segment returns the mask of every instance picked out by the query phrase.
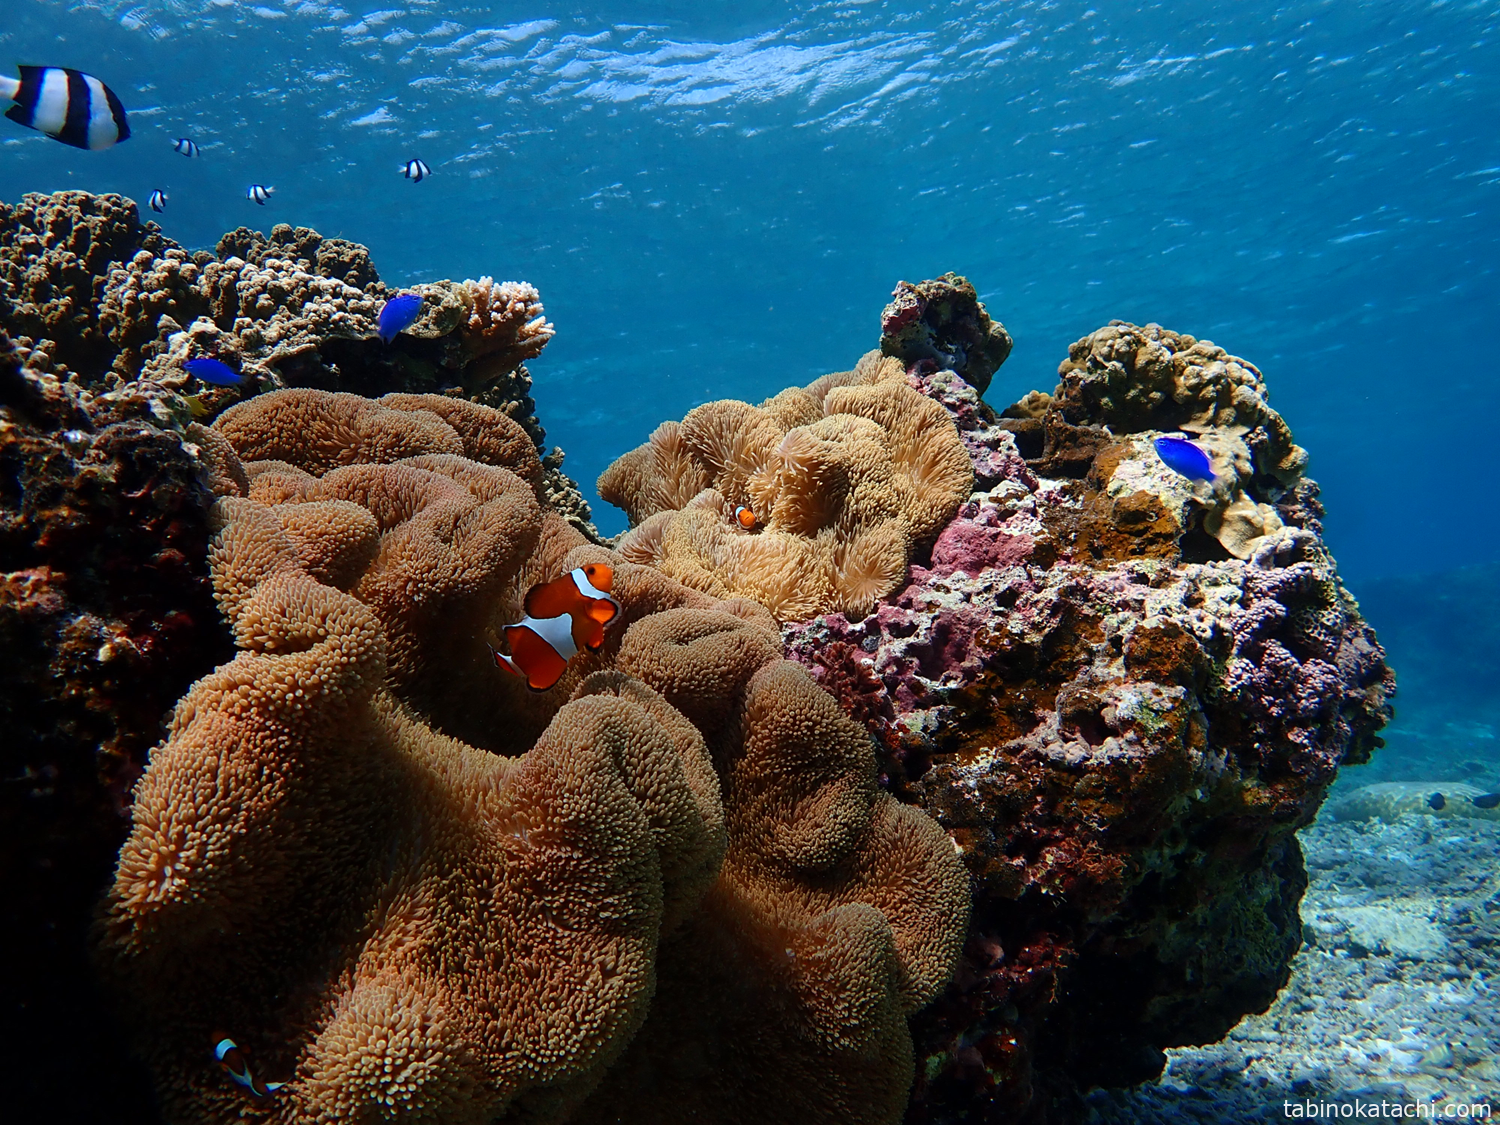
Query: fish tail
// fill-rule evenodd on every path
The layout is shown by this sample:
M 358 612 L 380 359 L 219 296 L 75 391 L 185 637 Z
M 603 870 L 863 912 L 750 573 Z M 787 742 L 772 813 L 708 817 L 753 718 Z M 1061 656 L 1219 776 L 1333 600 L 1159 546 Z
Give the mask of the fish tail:
M 518 667 L 510 657 L 500 652 L 486 642 L 496 666 L 504 668 L 519 677 L 526 678 L 526 674 Z

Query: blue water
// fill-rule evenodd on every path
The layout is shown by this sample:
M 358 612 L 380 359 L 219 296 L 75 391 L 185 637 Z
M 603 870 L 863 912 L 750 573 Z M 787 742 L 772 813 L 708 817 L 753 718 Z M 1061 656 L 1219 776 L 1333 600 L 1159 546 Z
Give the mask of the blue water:
M 769 3 L 383 3 L 4 0 L 0 61 L 73 65 L 104 77 L 130 108 L 137 136 L 106 153 L 77 152 L 0 121 L 0 198 L 66 187 L 172 197 L 162 226 L 181 243 L 205 247 L 231 227 L 290 222 L 367 243 L 388 283 L 489 274 L 537 283 L 559 335 L 532 367 L 542 419 L 583 485 L 660 422 L 712 397 L 759 398 L 850 363 L 878 337 L 878 314 L 895 281 L 963 271 L 1018 342 L 988 397 L 999 406 L 1033 386 L 1049 389 L 1068 343 L 1114 317 L 1156 321 L 1212 340 L 1260 365 L 1326 493 L 1330 542 L 1351 582 L 1500 559 L 1491 449 L 1500 396 L 1488 339 L 1500 319 L 1500 127 L 1500 3 L 1333 2 L 1160 4 L 829 2 L 802 7 Z M 432 179 L 413 186 L 397 170 L 412 155 L 432 165 Z M 278 189 L 264 210 L 243 198 L 251 181 Z M 170 150 L 180 134 L 203 145 L 196 162 Z M 605 531 L 624 526 L 619 513 L 599 505 Z

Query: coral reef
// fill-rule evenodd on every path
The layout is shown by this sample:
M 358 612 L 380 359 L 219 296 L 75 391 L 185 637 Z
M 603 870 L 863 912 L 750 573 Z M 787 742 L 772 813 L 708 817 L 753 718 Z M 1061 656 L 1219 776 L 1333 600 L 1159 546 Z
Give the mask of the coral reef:
M 1296 905 L 1307 882 L 1294 832 L 1312 819 L 1340 765 L 1366 760 L 1390 714 L 1391 672 L 1321 540 L 1316 485 L 1299 475 L 1306 459 L 1268 407 L 1255 369 L 1187 336 L 1117 324 L 1073 346 L 1055 395 L 1031 394 L 999 420 L 955 374 L 914 372 L 911 378 L 951 411 L 985 482 L 937 537 L 928 566 L 912 566 L 910 584 L 862 619 L 832 614 L 785 628 L 787 648 L 875 735 L 888 788 L 932 814 L 961 847 L 976 887 L 974 919 L 955 984 L 916 1020 L 920 1075 L 910 1122 L 1071 1120 L 1089 1086 L 1131 1085 L 1160 1071 L 1163 1046 L 1216 1040 L 1244 1014 L 1270 1004 L 1302 939 Z M 1272 509 L 1259 528 L 1227 549 L 1207 529 L 1230 497 L 1190 488 L 1150 454 L 1150 428 L 1196 423 L 1232 472 L 1237 498 Z
M 987 390 L 992 377 L 1012 351 L 1013 342 L 1003 325 L 990 319 L 972 284 L 965 277 L 949 272 L 940 277 L 915 284 L 903 281 L 894 288 L 891 301 L 882 312 L 880 351 L 899 360 L 908 369 L 951 370 L 981 395 Z
M 230 647 L 211 599 L 206 559 L 211 495 L 201 482 L 197 449 L 172 427 L 170 411 L 146 387 L 96 395 L 69 382 L 51 354 L 0 332 L 0 714 L 6 733 L 0 744 L 0 880 L 6 888 L 8 918 L 0 948 L 11 973 L 6 1020 L 25 1012 L 26 1032 L 9 1034 L 10 1109 L 22 1119 L 51 1119 L 72 1098 L 85 1118 L 130 1120 L 114 1100 L 145 1085 L 115 1043 L 116 1034 L 91 981 L 84 933 L 128 826 L 128 797 L 175 697 Z M 97 1080 L 75 1089 L 59 1081 L 60 1055 L 95 1059 Z
M 141 223 L 134 203 L 119 196 L 61 192 L 26 195 L 20 204 L 0 207 L 0 325 L 65 367 L 76 384 L 101 390 L 144 379 L 174 394 L 169 407 L 180 417 L 205 420 L 260 389 L 303 387 L 377 395 L 394 392 L 440 393 L 502 410 L 525 430 L 543 459 L 544 491 L 561 515 L 595 541 L 600 539 L 578 486 L 562 472 L 562 450 L 547 450 L 524 362 L 536 358 L 553 335 L 536 289 L 525 282 L 437 282 L 418 288 L 425 300 L 421 316 L 389 346 L 376 335 L 377 314 L 392 291 L 381 281 L 364 246 L 280 223 L 266 235 L 243 227 L 221 237 L 215 252 L 189 252 L 165 237 L 154 223 Z M 186 375 L 181 362 L 203 356 L 220 359 L 247 378 L 241 387 L 203 387 Z
M 1205 533 L 1233 557 L 1248 559 L 1261 541 L 1284 526 L 1277 506 L 1297 485 L 1307 465 L 1307 453 L 1293 443 L 1288 425 L 1270 406 L 1258 368 L 1210 343 L 1151 324 L 1141 327 L 1117 320 L 1070 346 L 1054 395 L 1033 392 L 1004 412 L 1024 454 L 1046 475 L 1077 478 L 1093 473 L 1105 488 L 1084 498 L 1075 520 L 1079 545 L 1095 552 L 1172 555 L 1182 533 Z M 1210 456 L 1216 477 L 1211 484 L 1191 481 L 1168 469 L 1153 452 L 1152 439 L 1174 430 L 1186 430 Z M 1138 550 L 1115 541 L 1122 534 L 1137 542 Z
M 617 459 L 599 479 L 600 496 L 626 510 L 634 526 L 618 543 L 625 557 L 654 566 L 683 583 L 719 597 L 748 596 L 767 606 L 781 620 L 800 620 L 819 612 L 865 613 L 898 585 L 913 554 L 932 540 L 973 486 L 973 468 L 953 422 L 941 407 L 909 386 L 900 362 L 871 351 L 851 371 L 826 375 L 806 388 L 791 388 L 757 406 L 726 399 L 696 407 L 679 423 L 662 423 L 647 443 Z M 742 506 L 753 512 L 754 525 L 746 528 L 735 515 Z
M 1296 909 L 1307 880 L 1294 832 L 1313 818 L 1340 766 L 1367 759 L 1389 714 L 1392 675 L 1322 541 L 1317 487 L 1254 366 L 1192 336 L 1116 322 L 1072 346 L 1053 393 L 1032 392 L 999 416 L 979 397 L 1011 345 L 961 276 L 900 285 L 882 320 L 881 354 L 760 403 L 707 402 L 610 466 L 599 486 L 635 526 L 609 551 L 536 420 L 526 367 L 552 335 L 534 288 L 489 280 L 422 285 L 422 315 L 389 346 L 373 330 L 386 290 L 363 247 L 298 228 L 231 232 L 212 253 L 176 248 L 120 198 L 61 192 L 0 210 L 0 439 L 7 741 L 3 863 L 27 923 L 6 934 L 12 964 L 42 968 L 22 1007 L 29 1074 L 7 1103 L 24 1113 L 87 1084 L 110 1095 L 77 1118 L 150 1121 L 149 1097 L 126 1047 L 143 1052 L 168 1120 L 630 1122 L 1071 1121 L 1088 1086 L 1131 1084 L 1160 1071 L 1163 1047 L 1212 1039 L 1272 999 L 1303 936 Z M 548 692 L 531 692 L 489 657 L 531 586 L 589 562 L 612 567 L 619 616 Z M 1212 456 L 1215 480 L 1193 484 L 1160 464 L 1151 439 L 1184 429 Z M 277 1093 L 256 1100 L 213 1064 L 214 1035 L 233 1035 Z M 103 1012 L 84 964 L 89 914 L 119 847 L 93 950 L 129 1031 Z M 194 390 L 180 361 L 207 354 L 246 374 L 243 386 Z M 1345 798 L 1356 820 L 1415 798 L 1367 791 Z
M 0 324 L 13 336 L 48 342 L 55 360 L 93 377 L 108 369 L 117 349 L 103 323 L 102 290 L 114 266 L 143 252 L 151 258 L 174 246 L 154 223 L 141 223 L 134 203 L 119 196 L 66 191 L 51 195 L 31 194 L 15 205 L 0 203 Z
M 185 695 L 135 794 L 132 832 L 120 855 L 101 954 L 151 1062 L 171 1120 L 230 1120 L 245 1106 L 244 1094 L 213 1066 L 204 1044 L 226 1027 L 282 1088 L 271 1108 L 277 1120 L 359 1119 L 376 1112 L 458 1121 L 652 1119 L 689 1097 L 709 1121 L 766 1121 L 765 1075 L 813 1121 L 895 1122 L 914 1076 L 906 1015 L 941 989 L 960 950 L 969 881 L 946 836 L 928 817 L 877 788 L 869 739 L 800 666 L 782 659 L 776 623 L 753 601 L 714 599 L 597 547 L 539 504 L 533 486 L 504 463 L 516 426 L 498 412 L 433 396 L 358 397 L 287 389 L 227 410 L 204 437 L 222 525 L 209 549 L 215 594 L 241 651 Z M 520 595 L 535 580 L 590 561 L 611 564 L 620 613 L 600 654 L 580 656 L 557 688 L 524 695 L 490 660 L 484 643 L 521 615 Z M 701 1053 L 673 1100 L 640 1076 L 670 1072 L 685 1041 Z

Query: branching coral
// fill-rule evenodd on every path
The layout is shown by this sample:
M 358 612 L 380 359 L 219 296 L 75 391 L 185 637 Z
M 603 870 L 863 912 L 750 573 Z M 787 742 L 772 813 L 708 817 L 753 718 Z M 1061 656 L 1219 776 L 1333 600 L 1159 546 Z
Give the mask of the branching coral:
M 664 422 L 644 445 L 618 459 L 599 479 L 600 495 L 623 508 L 637 527 L 619 543 L 625 556 L 649 562 L 685 584 L 719 596 L 744 595 L 761 601 L 781 620 L 797 620 L 832 609 L 863 613 L 897 586 L 914 551 L 931 541 L 972 487 L 972 467 L 952 421 L 941 406 L 912 389 L 899 362 L 871 352 L 851 371 L 825 376 L 805 389 L 792 388 L 757 406 L 729 400 L 703 404 L 678 423 Z M 757 526 L 747 529 L 734 516 L 742 505 L 753 511 Z

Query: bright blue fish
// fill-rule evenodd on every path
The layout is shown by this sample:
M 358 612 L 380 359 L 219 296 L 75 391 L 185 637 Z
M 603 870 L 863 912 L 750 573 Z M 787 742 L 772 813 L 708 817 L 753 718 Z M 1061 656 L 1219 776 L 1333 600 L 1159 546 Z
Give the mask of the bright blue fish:
M 1155 449 L 1162 462 L 1178 474 L 1193 480 L 1213 481 L 1215 475 L 1210 458 L 1204 450 L 1184 438 L 1176 436 L 1162 436 L 1154 440 Z
M 245 378 L 244 374 L 236 371 L 218 359 L 210 358 L 194 358 L 184 362 L 183 366 L 188 373 L 205 383 L 222 386 L 232 386 L 241 384 Z
M 378 320 L 379 334 L 382 340 L 388 344 L 401 332 L 415 321 L 422 307 L 422 299 L 418 294 L 402 293 L 388 300 L 380 312 Z

